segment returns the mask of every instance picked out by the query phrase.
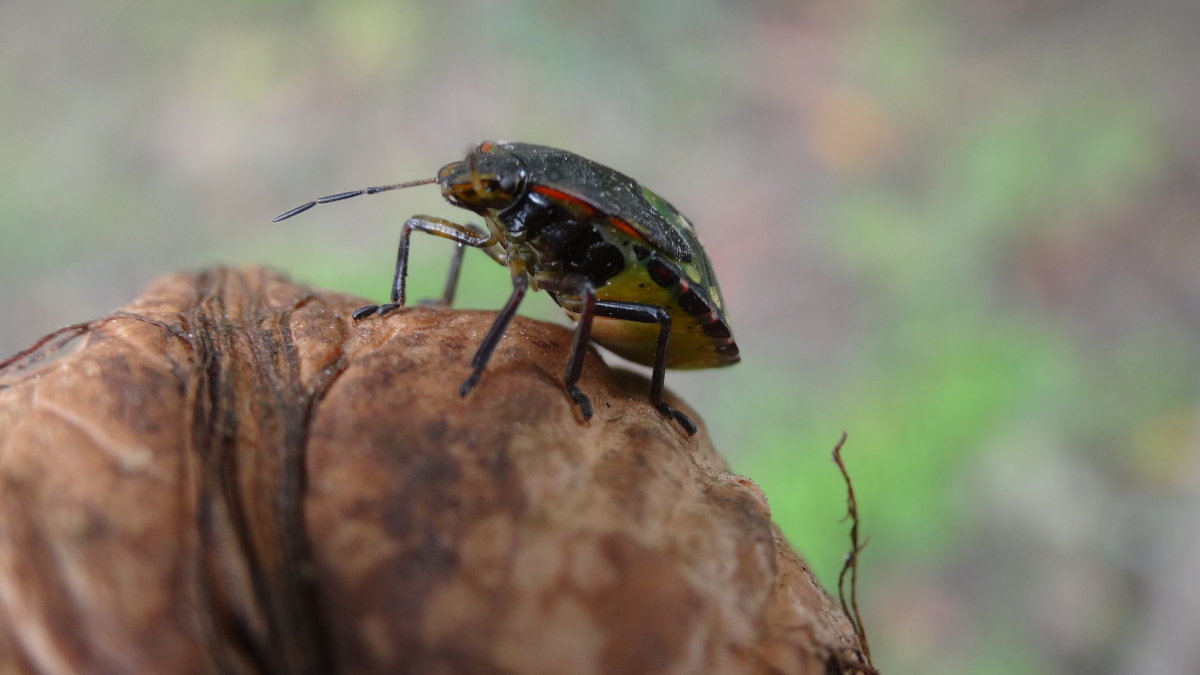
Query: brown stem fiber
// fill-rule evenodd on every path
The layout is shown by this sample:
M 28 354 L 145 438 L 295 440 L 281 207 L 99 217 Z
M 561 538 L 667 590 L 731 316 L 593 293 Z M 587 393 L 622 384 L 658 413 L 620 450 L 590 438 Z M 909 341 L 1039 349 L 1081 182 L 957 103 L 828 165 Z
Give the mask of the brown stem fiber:
M 0 366 L 0 673 L 855 673 L 845 656 L 859 649 L 852 626 L 771 521 L 766 501 L 754 482 L 730 472 L 702 429 L 692 438 L 648 404 L 644 378 L 611 370 L 592 352 L 578 386 L 591 398 L 596 415 L 585 423 L 560 384 L 571 337 L 568 328 L 516 318 L 477 388 L 464 398 L 457 391 L 492 313 L 416 306 L 356 323 L 349 316 L 362 300 L 300 286 L 267 269 L 248 268 L 166 276 L 121 311 L 53 337 Z

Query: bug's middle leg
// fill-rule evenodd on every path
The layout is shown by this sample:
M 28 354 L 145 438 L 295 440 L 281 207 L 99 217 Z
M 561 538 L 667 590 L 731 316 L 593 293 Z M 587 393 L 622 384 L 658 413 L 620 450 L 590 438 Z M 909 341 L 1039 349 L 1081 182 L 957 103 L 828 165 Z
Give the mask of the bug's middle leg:
M 577 314 L 577 323 L 564 377 L 564 385 L 572 399 L 579 407 L 585 421 L 592 417 L 592 408 L 589 399 L 577 386 L 587 351 L 596 301 L 594 284 L 588 277 L 564 275 L 565 276 L 538 276 L 535 280 L 539 288 L 556 294 L 556 300 L 565 308 Z
M 431 301 L 431 304 L 438 304 L 447 307 L 452 306 L 460 274 L 461 267 L 465 249 L 463 243 L 457 243 L 451 259 L 448 276 L 442 297 L 440 301 Z
M 512 277 L 513 290 L 508 300 L 497 316 L 478 348 L 472 360 L 472 372 L 462 384 L 460 390 L 460 396 L 465 396 L 477 384 L 495 349 L 516 312 L 528 288 L 529 280 L 525 274 L 517 274 Z
M 469 224 L 460 224 L 445 219 L 429 216 L 414 216 L 406 221 L 402 227 L 391 291 L 390 302 L 383 305 L 369 305 L 356 310 L 352 316 L 354 320 L 360 320 L 373 314 L 383 315 L 404 305 L 410 235 L 414 229 L 454 241 L 459 244 L 456 250 L 443 299 L 452 299 L 457 280 L 464 245 L 487 250 L 496 243 L 495 237 Z

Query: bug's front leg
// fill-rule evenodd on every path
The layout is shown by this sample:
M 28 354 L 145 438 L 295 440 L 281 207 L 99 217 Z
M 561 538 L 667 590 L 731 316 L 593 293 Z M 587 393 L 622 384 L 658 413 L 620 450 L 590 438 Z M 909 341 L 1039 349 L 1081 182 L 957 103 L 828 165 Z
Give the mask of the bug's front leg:
M 414 229 L 454 241 L 458 244 L 452 264 L 450 276 L 443 298 L 448 303 L 453 297 L 464 245 L 487 250 L 496 243 L 496 237 L 468 224 L 460 224 L 445 219 L 429 216 L 414 216 L 406 221 L 402 227 L 391 291 L 390 302 L 383 305 L 369 305 L 356 310 L 352 316 L 356 321 L 375 314 L 382 315 L 404 306 L 410 234 Z
M 669 312 L 663 307 L 645 304 L 603 300 L 595 303 L 595 314 L 600 316 L 644 323 L 658 323 L 660 327 L 652 371 L 650 398 L 652 403 L 662 414 L 677 421 L 689 435 L 694 435 L 697 430 L 695 423 L 684 413 L 669 406 L 663 399 L 663 395 L 667 354 L 672 322 Z

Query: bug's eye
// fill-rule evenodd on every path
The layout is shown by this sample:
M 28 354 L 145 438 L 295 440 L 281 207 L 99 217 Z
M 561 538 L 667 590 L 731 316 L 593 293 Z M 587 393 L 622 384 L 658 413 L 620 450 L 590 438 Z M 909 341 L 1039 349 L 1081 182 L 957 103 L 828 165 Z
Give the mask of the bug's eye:
M 501 192 L 512 195 L 516 191 L 520 181 L 520 176 L 518 172 L 509 172 L 503 174 L 499 177 L 498 186 Z

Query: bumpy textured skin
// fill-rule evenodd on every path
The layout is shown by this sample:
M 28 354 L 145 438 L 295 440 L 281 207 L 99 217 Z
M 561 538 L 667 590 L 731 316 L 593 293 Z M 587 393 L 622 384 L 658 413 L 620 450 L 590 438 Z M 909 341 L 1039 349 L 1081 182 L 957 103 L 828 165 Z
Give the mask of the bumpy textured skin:
M 773 525 L 763 495 L 751 481 L 730 472 L 702 431 L 690 440 L 644 401 L 644 380 L 611 371 L 590 354 L 579 386 L 591 396 L 597 415 L 582 426 L 559 384 L 571 334 L 562 327 L 516 318 L 480 385 L 464 400 L 455 392 L 471 351 L 493 316 L 417 306 L 357 325 L 348 316 L 362 301 L 304 288 L 263 269 L 209 271 L 165 278 L 120 312 L 90 325 L 75 352 L 36 364 L 15 363 L 0 374 L 0 672 L 465 673 L 840 673 L 857 646 L 849 625 Z

